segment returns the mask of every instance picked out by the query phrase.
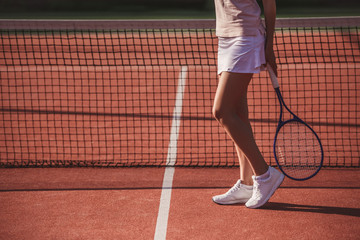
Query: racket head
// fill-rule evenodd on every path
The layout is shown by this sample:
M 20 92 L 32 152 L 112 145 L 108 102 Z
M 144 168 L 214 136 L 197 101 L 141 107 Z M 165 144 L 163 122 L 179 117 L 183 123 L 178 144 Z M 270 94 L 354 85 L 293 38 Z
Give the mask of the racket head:
M 280 169 L 285 175 L 291 179 L 301 181 L 309 179 L 315 176 L 321 169 L 323 162 L 323 150 L 321 142 L 319 138 L 313 129 L 303 121 L 295 118 L 286 121 L 279 124 L 274 141 L 274 153 L 277 164 Z

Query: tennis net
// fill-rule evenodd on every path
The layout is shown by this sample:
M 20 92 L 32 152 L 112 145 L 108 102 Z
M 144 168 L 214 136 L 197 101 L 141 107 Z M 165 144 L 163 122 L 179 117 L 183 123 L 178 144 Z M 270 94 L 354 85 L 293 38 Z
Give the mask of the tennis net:
M 0 167 L 49 166 L 154 166 L 227 167 L 238 166 L 237 156 L 232 142 L 212 116 L 212 104 L 217 84 L 216 61 L 217 43 L 214 20 L 150 21 L 86 21 L 0 20 L 0 95 Z M 279 67 L 280 83 L 285 101 L 296 114 L 314 128 L 322 141 L 325 153 L 324 165 L 330 167 L 360 167 L 360 78 L 360 46 L 359 35 L 360 17 L 338 18 L 278 19 L 275 36 L 275 50 Z M 265 158 L 271 165 L 275 164 L 272 149 L 273 139 L 278 120 L 279 110 L 277 99 L 266 71 L 255 75 L 248 92 L 249 115 L 256 140 Z

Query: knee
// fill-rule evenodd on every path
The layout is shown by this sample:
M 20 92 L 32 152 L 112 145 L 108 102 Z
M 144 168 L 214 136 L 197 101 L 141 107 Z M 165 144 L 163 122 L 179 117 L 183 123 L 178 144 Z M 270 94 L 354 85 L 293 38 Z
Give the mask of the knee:
M 214 106 L 212 110 L 212 113 L 214 117 L 217 121 L 223 125 L 226 124 L 226 123 L 231 116 L 231 112 L 225 110 L 225 109 L 217 107 Z
M 223 115 L 221 111 L 219 111 L 221 110 L 215 107 L 212 108 L 212 113 L 214 117 L 217 121 L 221 121 L 219 120 L 221 119 Z
M 212 113 L 215 119 L 224 126 L 229 124 L 234 120 L 240 120 L 246 122 L 248 122 L 248 112 L 246 109 L 241 111 L 238 111 L 238 109 L 226 108 L 224 108 L 213 106 L 212 111 Z

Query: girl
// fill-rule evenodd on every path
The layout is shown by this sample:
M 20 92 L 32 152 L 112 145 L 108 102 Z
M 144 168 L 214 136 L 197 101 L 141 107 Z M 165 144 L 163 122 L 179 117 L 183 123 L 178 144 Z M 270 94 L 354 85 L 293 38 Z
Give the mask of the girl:
M 263 0 L 266 30 L 261 23 L 261 10 L 256 0 L 215 0 L 216 18 L 216 34 L 219 38 L 218 55 L 218 66 L 219 82 L 214 101 L 213 112 L 214 116 L 234 142 L 240 165 L 240 178 L 237 182 L 227 193 L 213 197 L 214 202 L 220 204 L 227 204 L 244 203 L 249 208 L 258 208 L 266 203 L 283 181 L 284 175 L 275 169 L 267 165 L 254 139 L 252 129 L 248 118 L 247 89 L 253 74 L 265 69 L 266 64 L 270 65 L 277 75 L 277 68 L 273 48 L 273 41 L 276 13 L 276 5 L 275 0 Z

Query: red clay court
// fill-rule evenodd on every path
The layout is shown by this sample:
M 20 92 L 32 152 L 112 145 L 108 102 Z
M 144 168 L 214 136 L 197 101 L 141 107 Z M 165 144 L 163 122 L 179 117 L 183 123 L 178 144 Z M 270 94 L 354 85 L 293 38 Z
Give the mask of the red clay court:
M 247 209 L 244 205 L 222 206 L 212 203 L 211 196 L 225 192 L 234 184 L 239 176 L 237 157 L 232 143 L 210 114 L 217 83 L 216 68 L 217 39 L 214 35 L 214 20 L 189 21 L 0 21 L 1 36 L 0 43 L 1 104 L 0 108 L 0 239 L 260 239 L 357 239 L 360 232 L 360 187 L 359 180 L 360 154 L 359 107 L 360 45 L 359 32 L 360 18 L 315 19 L 279 19 L 277 23 L 276 42 L 281 87 L 285 100 L 293 111 L 312 126 L 322 141 L 325 154 L 323 169 L 312 179 L 301 182 L 286 179 L 280 188 L 265 206 L 256 210 Z M 256 140 L 269 164 L 276 166 L 272 149 L 279 108 L 267 72 L 255 76 L 249 90 L 249 112 Z
M 50 168 L 32 169 L 1 169 L 1 190 L 0 194 L 1 204 L 1 239 L 154 239 L 157 220 L 159 216 L 159 206 L 162 189 L 164 168 L 103 168 L 99 169 L 87 168 L 65 168 L 56 169 Z M 252 210 L 242 205 L 222 206 L 212 203 L 211 196 L 227 191 L 238 177 L 238 170 L 234 168 L 176 168 L 172 188 L 166 231 L 166 239 L 250 239 L 357 239 L 359 231 L 359 215 L 360 187 L 358 170 L 350 169 L 324 169 L 312 179 L 304 182 L 296 182 L 286 179 L 280 188 L 262 209 Z

